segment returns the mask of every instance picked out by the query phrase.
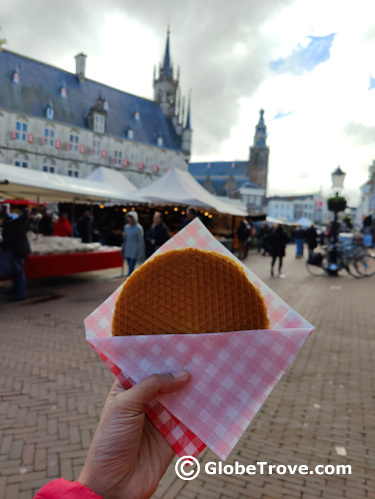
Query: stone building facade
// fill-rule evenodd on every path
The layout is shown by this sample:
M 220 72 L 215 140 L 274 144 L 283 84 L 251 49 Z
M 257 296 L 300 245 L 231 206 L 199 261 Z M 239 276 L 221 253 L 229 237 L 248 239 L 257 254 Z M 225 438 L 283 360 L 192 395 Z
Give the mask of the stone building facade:
M 179 79 L 174 77 L 170 56 L 169 37 L 168 31 L 164 60 L 159 69 L 158 77 L 154 77 L 155 100 L 153 101 L 126 93 L 86 78 L 86 54 L 76 55 L 76 70 L 74 74 L 6 50 L 0 52 L 0 162 L 23 168 L 30 168 L 46 172 L 84 178 L 101 165 L 121 170 L 131 182 L 140 187 L 159 177 L 170 167 L 187 170 L 191 151 L 192 130 L 190 124 L 190 101 L 185 118 L 182 112 Z

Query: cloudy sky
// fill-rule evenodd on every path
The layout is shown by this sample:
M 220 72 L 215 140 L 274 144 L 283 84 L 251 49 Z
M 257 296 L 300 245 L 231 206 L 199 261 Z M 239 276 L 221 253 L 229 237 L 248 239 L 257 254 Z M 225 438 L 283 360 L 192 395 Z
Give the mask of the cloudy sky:
M 346 172 L 345 191 L 353 204 L 359 200 L 359 186 L 368 179 L 368 168 L 375 156 L 375 0 L 261 0 L 190 0 L 184 3 L 173 0 L 105 0 L 68 0 L 47 2 L 43 0 L 1 0 L 1 36 L 8 40 L 5 48 L 74 72 L 75 68 L 74 56 L 83 50 L 87 55 L 87 77 L 147 98 L 153 98 L 152 84 L 153 66 L 161 62 L 164 50 L 167 24 L 171 25 L 171 54 L 174 67 L 181 66 L 180 85 L 185 96 L 192 90 L 193 161 L 247 159 L 260 109 L 264 107 L 270 150 L 269 173 L 270 193 L 309 193 L 322 189 L 327 194 L 330 189 L 330 173 L 339 165 Z

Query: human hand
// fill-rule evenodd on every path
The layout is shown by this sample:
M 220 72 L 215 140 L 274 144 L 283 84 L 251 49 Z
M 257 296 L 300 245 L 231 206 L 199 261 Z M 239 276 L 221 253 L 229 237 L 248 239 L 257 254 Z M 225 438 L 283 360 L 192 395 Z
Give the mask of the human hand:
M 82 471 L 78 480 L 104 499 L 145 499 L 152 496 L 174 455 L 174 451 L 156 428 L 145 415 L 145 406 L 159 394 L 170 393 L 182 388 L 187 382 L 190 374 L 184 369 L 173 374 L 155 374 L 126 391 L 117 379 L 114 383 L 106 401 L 100 421 L 92 442 Z

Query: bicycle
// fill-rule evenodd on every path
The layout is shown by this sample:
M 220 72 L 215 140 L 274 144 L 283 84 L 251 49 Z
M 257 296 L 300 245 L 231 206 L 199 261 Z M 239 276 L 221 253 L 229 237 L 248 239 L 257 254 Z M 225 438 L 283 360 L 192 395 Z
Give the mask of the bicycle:
M 309 273 L 314 276 L 320 276 L 326 274 L 331 275 L 337 275 L 338 272 L 344 269 L 352 276 L 356 278 L 369 277 L 375 274 L 375 255 L 371 253 L 365 248 L 353 245 L 349 240 L 349 242 L 333 244 L 324 247 L 322 252 L 311 252 L 306 263 L 306 268 Z

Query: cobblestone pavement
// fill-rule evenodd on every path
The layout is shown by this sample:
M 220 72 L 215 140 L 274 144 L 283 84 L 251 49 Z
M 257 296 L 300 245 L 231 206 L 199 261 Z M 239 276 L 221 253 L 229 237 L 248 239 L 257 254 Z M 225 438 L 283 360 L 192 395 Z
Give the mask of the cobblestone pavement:
M 154 496 L 158 499 L 186 498 L 276 499 L 285 498 L 375 498 L 375 362 L 374 297 L 375 279 L 356 280 L 349 276 L 314 278 L 306 273 L 303 260 L 294 260 L 291 246 L 283 270 L 287 277 L 283 279 L 269 277 L 270 258 L 251 253 L 246 263 L 284 299 L 316 327 L 297 358 L 275 388 L 230 456 L 225 464 L 241 463 L 247 465 L 260 461 L 275 465 L 302 464 L 309 466 L 347 464 L 352 466 L 352 475 L 331 475 L 303 474 L 209 475 L 202 470 L 196 480 L 184 481 L 176 477 L 172 463 Z M 4 283 L 0 290 L 0 499 L 31 499 L 36 491 L 49 480 L 61 476 L 71 480 L 78 477 L 104 401 L 112 381 L 112 374 L 84 340 L 83 319 L 111 293 L 122 281 L 114 270 L 77 277 L 30 283 L 28 299 L 22 303 L 5 304 Z M 206 449 L 200 457 L 201 465 L 219 459 Z M 345 447 L 347 456 L 338 455 L 336 447 Z

